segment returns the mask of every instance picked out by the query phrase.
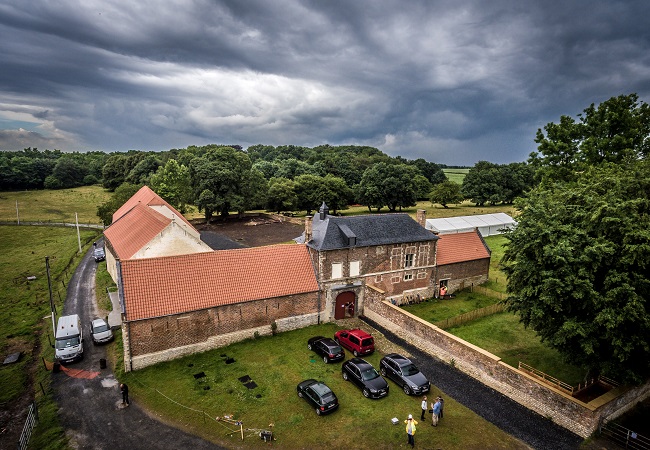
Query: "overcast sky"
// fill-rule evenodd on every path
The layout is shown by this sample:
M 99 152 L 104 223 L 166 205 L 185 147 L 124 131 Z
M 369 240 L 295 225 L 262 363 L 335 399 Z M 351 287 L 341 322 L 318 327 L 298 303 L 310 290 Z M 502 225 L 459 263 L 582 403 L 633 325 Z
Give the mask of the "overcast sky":
M 308 146 L 353 144 L 374 146 L 391 155 L 452 165 L 472 165 L 480 160 L 502 163 L 524 161 L 535 148 L 535 130 L 566 115 L 575 116 L 588 106 L 618 95 L 636 92 L 644 102 L 650 102 L 650 1 L 450 1 L 360 0 L 338 1 L 245 0 L 229 1 L 203 0 L 4 0 L 0 5 L 0 150 L 19 150 L 28 147 L 81 151 L 165 150 L 212 143 L 248 146 L 255 144 Z

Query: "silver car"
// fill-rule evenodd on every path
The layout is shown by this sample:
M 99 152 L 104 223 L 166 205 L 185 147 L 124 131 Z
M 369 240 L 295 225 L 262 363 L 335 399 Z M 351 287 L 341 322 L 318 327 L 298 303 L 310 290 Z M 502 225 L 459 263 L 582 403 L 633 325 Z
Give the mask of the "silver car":
M 95 318 L 91 323 L 90 329 L 93 342 L 96 344 L 110 342 L 113 338 L 113 334 L 110 327 L 105 320 L 100 318 Z

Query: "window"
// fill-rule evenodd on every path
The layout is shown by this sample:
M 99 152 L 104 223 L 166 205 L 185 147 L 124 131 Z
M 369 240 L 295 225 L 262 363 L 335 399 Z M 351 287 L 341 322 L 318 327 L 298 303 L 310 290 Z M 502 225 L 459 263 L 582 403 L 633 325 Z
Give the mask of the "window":
M 350 275 L 351 277 L 358 276 L 360 273 L 360 261 L 351 261 L 350 264 Z
M 342 278 L 343 277 L 342 264 L 343 263 L 333 263 L 332 266 L 332 279 Z
M 414 259 L 415 255 L 412 253 L 410 253 L 405 255 L 405 262 L 404 267 L 407 268 L 413 267 L 414 263 Z
M 411 273 L 405 273 L 404 276 L 404 281 L 408 281 L 413 279 L 413 274 Z

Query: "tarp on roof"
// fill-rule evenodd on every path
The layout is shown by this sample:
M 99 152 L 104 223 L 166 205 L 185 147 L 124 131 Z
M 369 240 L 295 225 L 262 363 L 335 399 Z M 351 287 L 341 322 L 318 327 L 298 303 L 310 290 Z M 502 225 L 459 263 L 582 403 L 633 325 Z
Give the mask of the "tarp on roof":
M 445 234 L 469 232 L 475 229 L 479 230 L 482 236 L 488 236 L 501 234 L 504 229 L 509 229 L 516 226 L 516 221 L 506 213 L 494 213 L 480 215 L 430 219 L 426 219 L 426 229 L 432 231 L 437 234 Z

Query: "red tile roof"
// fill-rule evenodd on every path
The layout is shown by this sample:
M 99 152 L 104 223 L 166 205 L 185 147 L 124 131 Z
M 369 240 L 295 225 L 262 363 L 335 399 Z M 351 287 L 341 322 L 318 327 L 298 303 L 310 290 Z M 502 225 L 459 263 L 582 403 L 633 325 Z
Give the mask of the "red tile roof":
M 172 221 L 168 218 L 141 203 L 136 203 L 129 211 L 124 214 L 104 231 L 104 235 L 117 255 L 114 255 L 121 260 L 129 259 L 138 251 L 148 243 L 158 234 L 164 230 Z
M 131 321 L 192 311 L 230 304 L 317 291 L 318 286 L 307 248 L 303 245 L 277 245 L 273 246 L 218 251 L 185 255 L 122 261 L 122 272 L 127 320 Z
M 438 266 L 481 259 L 490 258 L 490 253 L 476 230 L 471 232 L 440 235 L 437 244 L 437 254 L 436 261 Z
M 174 215 L 182 220 L 192 229 L 195 229 L 190 222 L 174 208 L 146 185 L 140 189 L 128 200 L 113 214 L 112 221 L 115 222 L 123 216 L 137 204 L 140 203 L 149 206 L 166 206 Z

